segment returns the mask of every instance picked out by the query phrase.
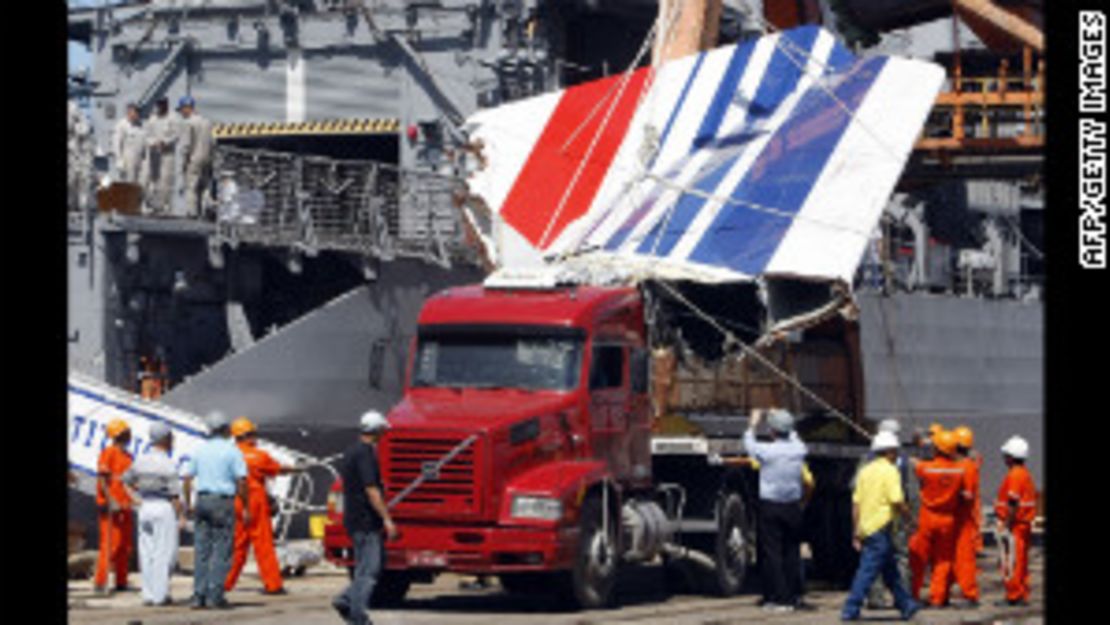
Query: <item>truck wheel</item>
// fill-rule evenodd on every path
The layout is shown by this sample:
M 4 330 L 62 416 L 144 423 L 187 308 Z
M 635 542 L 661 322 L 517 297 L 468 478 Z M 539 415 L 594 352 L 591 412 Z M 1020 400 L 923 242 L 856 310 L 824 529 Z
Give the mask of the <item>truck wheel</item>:
M 715 594 L 727 597 L 739 593 L 744 581 L 749 563 L 751 559 L 753 543 L 742 498 L 735 493 L 727 496 L 721 506 L 717 533 L 715 542 L 714 557 L 716 571 L 712 581 L 710 590 Z
M 395 571 L 383 570 L 380 575 L 374 587 L 370 602 L 370 607 L 383 607 L 396 606 L 403 601 L 411 585 L 412 580 L 408 573 L 401 571 Z
M 607 535 L 602 526 L 602 506 L 600 498 L 595 496 L 586 500 L 581 508 L 578 550 L 572 570 L 565 575 L 568 587 L 564 592 L 572 602 L 582 609 L 596 609 L 611 606 L 613 598 L 613 589 L 617 574 L 619 554 L 616 548 L 614 529 L 620 518 L 610 518 L 610 530 Z

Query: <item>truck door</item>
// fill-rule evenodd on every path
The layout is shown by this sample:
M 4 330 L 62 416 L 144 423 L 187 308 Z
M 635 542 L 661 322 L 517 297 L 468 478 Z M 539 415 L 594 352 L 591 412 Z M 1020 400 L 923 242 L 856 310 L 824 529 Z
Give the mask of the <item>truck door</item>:
M 626 372 L 626 347 L 616 343 L 595 343 L 592 349 L 589 382 L 592 445 L 595 457 L 606 461 L 615 477 L 622 481 L 628 480 L 631 473 L 631 459 L 629 453 L 629 425 L 627 418 L 629 411 L 630 394 Z

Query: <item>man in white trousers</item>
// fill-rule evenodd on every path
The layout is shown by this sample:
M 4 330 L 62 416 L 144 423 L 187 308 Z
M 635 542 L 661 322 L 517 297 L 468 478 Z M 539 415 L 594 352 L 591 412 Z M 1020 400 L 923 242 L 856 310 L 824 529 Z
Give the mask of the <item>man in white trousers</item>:
M 181 483 L 171 456 L 173 440 L 172 432 L 168 425 L 159 422 L 151 425 L 149 432 L 151 443 L 150 450 L 139 456 L 123 478 L 124 484 L 138 492 L 141 503 L 138 514 L 138 541 L 140 570 L 142 581 L 141 593 L 144 605 L 169 605 L 173 602 L 169 592 L 170 575 L 176 563 L 180 530 L 184 525 L 184 511 L 181 501 Z

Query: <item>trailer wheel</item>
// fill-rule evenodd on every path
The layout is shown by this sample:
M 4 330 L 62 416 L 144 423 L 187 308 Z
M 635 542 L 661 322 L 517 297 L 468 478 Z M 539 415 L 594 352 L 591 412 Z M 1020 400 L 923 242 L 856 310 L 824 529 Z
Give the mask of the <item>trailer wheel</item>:
M 587 499 L 581 508 L 578 550 L 572 570 L 565 574 L 566 585 L 563 594 L 581 609 L 597 609 L 611 606 L 614 596 L 613 589 L 618 568 L 619 554 L 617 548 L 614 529 L 619 519 L 610 518 L 610 531 L 606 533 L 603 527 L 601 498 L 594 496 Z
M 712 580 L 710 590 L 715 594 L 727 597 L 740 593 L 752 555 L 753 542 L 742 497 L 734 493 L 727 496 L 721 505 L 714 552 L 716 570 Z

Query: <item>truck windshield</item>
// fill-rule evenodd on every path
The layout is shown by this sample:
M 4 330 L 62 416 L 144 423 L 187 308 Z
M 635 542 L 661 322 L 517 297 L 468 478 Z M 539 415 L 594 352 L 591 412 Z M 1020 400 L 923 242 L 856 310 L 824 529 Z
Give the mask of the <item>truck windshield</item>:
M 558 328 L 540 328 L 528 326 L 494 326 L 487 328 L 456 328 L 450 327 L 420 328 L 412 387 L 484 388 L 515 388 L 531 390 L 570 390 L 578 386 L 584 333 Z

